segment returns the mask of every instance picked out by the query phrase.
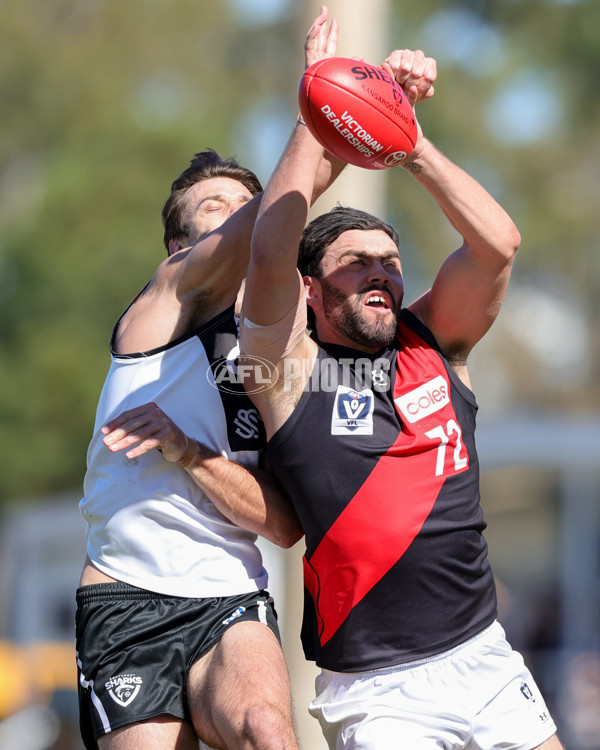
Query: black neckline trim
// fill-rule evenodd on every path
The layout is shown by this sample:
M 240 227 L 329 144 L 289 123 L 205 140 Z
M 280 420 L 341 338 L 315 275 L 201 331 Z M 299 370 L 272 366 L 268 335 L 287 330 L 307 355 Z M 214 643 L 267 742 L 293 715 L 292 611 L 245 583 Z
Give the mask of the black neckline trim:
M 191 338 L 201 336 L 221 324 L 224 320 L 228 319 L 234 315 L 234 306 L 233 304 L 208 321 L 195 328 L 190 329 L 171 341 L 161 346 L 148 350 L 129 353 L 119 353 L 114 350 L 113 346 L 117 328 L 119 323 L 126 311 L 122 315 L 117 322 L 112 333 L 109 346 L 111 354 L 115 359 L 124 360 L 136 359 L 149 357 L 173 348 L 185 341 Z

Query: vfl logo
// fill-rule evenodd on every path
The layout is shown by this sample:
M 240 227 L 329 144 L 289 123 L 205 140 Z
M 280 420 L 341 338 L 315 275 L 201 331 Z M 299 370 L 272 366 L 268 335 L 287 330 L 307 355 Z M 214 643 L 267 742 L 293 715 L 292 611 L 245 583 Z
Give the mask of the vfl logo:
M 139 692 L 142 684 L 142 679 L 134 674 L 124 674 L 116 677 L 112 677 L 105 685 L 111 698 L 120 706 L 125 707 L 133 701 Z
M 535 704 L 535 698 L 531 689 L 527 683 L 523 681 L 520 686 L 520 690 L 523 695 L 527 700 L 532 700 Z
M 238 410 L 236 418 L 234 419 L 235 431 L 237 435 L 244 439 L 259 438 L 259 420 L 260 418 L 257 409 L 253 408 L 248 409 L 242 409 Z
M 342 385 L 338 385 L 334 403 L 331 424 L 331 435 L 345 435 L 349 434 L 362 435 L 373 435 L 373 421 L 374 397 L 371 388 L 359 392 L 351 388 Z
M 395 399 L 395 403 L 403 416 L 409 423 L 414 423 L 439 410 L 449 403 L 449 394 L 448 383 L 441 374 L 434 379 L 410 392 Z
M 397 151 L 388 155 L 384 160 L 387 167 L 392 167 L 396 166 L 401 163 L 406 159 L 407 155 L 406 151 Z

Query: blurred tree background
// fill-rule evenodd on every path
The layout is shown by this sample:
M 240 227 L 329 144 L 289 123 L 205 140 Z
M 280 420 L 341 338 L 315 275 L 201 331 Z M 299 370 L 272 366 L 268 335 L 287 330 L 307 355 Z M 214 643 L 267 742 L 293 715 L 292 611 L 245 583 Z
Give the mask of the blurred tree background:
M 210 145 L 225 155 L 235 155 L 266 181 L 297 111 L 295 83 L 302 73 L 301 4 L 283 0 L 228 0 L 217 4 L 175 0 L 6 0 L 0 4 L 0 363 L 0 453 L 4 458 L 0 481 L 0 502 L 81 487 L 97 398 L 108 366 L 108 338 L 117 316 L 150 277 L 163 254 L 160 212 L 172 179 L 186 167 L 193 153 Z M 600 3 L 532 0 L 477 0 L 449 3 L 438 0 L 392 0 L 388 47 L 421 47 L 440 62 L 436 97 L 418 112 L 425 131 L 442 150 L 482 181 L 515 218 L 524 239 L 506 310 L 473 363 L 478 390 L 492 407 L 563 410 L 598 413 L 600 255 L 597 250 L 600 200 L 600 147 L 598 121 Z M 426 195 L 402 169 L 387 175 L 388 218 L 400 227 L 410 296 L 417 294 L 456 240 Z
M 0 518 L 7 523 L 0 572 L 14 585 L 0 602 L 0 639 L 57 639 L 53 612 L 61 606 L 62 637 L 68 640 L 64 664 L 72 667 L 70 606 L 82 554 L 74 541 L 84 525 L 73 500 L 81 490 L 97 400 L 109 363 L 108 340 L 115 321 L 164 257 L 160 212 L 172 182 L 195 152 L 210 146 L 227 156 L 235 155 L 266 183 L 297 114 L 296 84 L 302 74 L 304 33 L 318 9 L 317 0 L 17 0 L 0 0 L 0 456 Z M 470 357 L 470 373 L 481 408 L 479 446 L 486 458 L 482 482 L 491 558 L 499 583 L 500 605 L 511 638 L 528 656 L 574 750 L 599 750 L 600 631 L 598 462 L 600 451 L 600 141 L 598 137 L 600 70 L 600 1 L 586 0 L 330 0 L 333 13 L 345 11 L 340 43 L 351 16 L 360 37 L 369 15 L 385 6 L 386 45 L 375 60 L 360 47 L 347 52 L 380 63 L 392 48 L 420 48 L 438 60 L 437 94 L 417 111 L 424 130 L 443 152 L 481 181 L 514 218 L 524 238 L 502 314 Z M 460 241 L 424 190 L 401 168 L 377 175 L 386 188 L 382 215 L 400 229 L 407 303 L 428 287 L 438 266 Z M 300 545 L 285 558 L 266 561 L 287 624 L 284 635 L 299 713 L 312 697 L 314 678 L 299 649 Z M 0 725 L 4 698 L 14 699 L 28 672 L 9 669 L 0 652 Z M 378 192 L 361 171 L 349 166 L 345 178 L 359 182 L 366 202 Z M 311 722 L 305 747 L 317 748 L 322 740 L 316 722 Z M 79 749 L 78 739 L 55 750 Z

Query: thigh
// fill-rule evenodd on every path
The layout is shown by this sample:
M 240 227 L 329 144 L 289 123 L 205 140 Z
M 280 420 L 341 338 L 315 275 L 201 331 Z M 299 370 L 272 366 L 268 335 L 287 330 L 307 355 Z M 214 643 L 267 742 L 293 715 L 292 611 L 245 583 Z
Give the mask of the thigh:
M 543 697 L 521 655 L 512 649 L 506 641 L 499 640 L 497 644 L 491 644 L 488 652 L 482 660 L 479 674 L 487 684 L 481 684 L 481 691 L 493 689 L 493 695 L 478 712 L 473 720 L 473 739 L 477 747 L 493 750 L 500 748 L 511 750 L 533 750 L 538 747 L 547 750 L 559 750 L 561 746 L 555 735 L 556 726 L 548 710 Z
M 394 716 L 377 716 L 372 718 L 366 717 L 353 727 L 351 732 L 340 732 L 335 750 L 440 750 L 440 748 L 447 748 L 460 747 L 451 741 L 447 744 L 442 742 L 438 737 L 430 736 L 414 723 Z
M 129 725 L 113 731 L 99 738 L 98 743 L 98 750 L 198 750 L 198 740 L 191 726 L 182 721 L 170 716 L 158 716 L 147 721 Z
M 266 736 L 264 747 L 270 747 L 269 737 L 280 736 L 279 744 L 272 745 L 283 748 L 296 748 L 292 723 L 291 700 L 287 668 L 279 641 L 270 628 L 261 622 L 241 621 L 228 628 L 215 646 L 192 666 L 188 681 L 188 701 L 194 727 L 203 741 L 212 746 L 233 748 L 244 747 L 239 734 L 252 735 L 263 730 Z
M 398 668 L 362 673 L 336 673 L 323 670 L 316 680 L 316 696 L 309 708 L 309 712 L 318 719 L 330 750 L 392 750 L 392 748 L 416 750 L 451 750 L 465 746 L 470 734 L 470 724 L 458 713 L 441 663 L 408 669 Z

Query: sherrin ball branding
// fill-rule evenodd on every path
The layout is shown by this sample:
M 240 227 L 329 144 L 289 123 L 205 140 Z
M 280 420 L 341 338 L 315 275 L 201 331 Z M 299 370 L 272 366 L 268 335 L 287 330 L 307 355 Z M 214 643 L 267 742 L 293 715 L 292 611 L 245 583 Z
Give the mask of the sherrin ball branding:
M 299 100 L 300 112 L 311 132 L 323 147 L 336 156 L 354 165 L 369 169 L 384 169 L 401 164 L 412 151 L 417 140 L 417 128 L 413 110 L 404 92 L 398 83 L 381 68 L 348 58 L 334 57 L 316 62 L 305 71 L 299 84 Z

